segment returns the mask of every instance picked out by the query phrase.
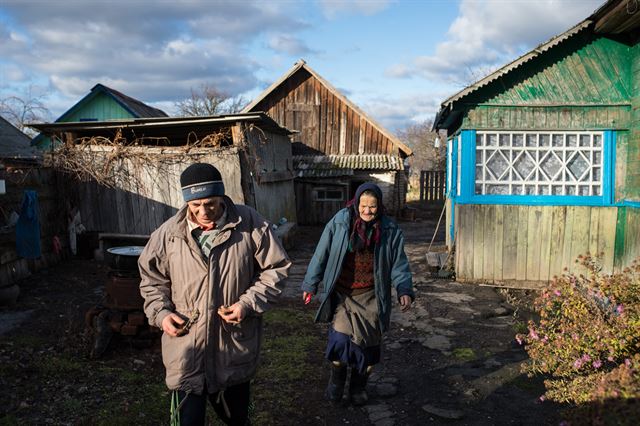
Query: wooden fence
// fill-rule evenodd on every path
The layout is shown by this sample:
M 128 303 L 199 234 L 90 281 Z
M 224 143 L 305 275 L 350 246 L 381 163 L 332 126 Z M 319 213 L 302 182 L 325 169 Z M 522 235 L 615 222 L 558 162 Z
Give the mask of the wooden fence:
M 427 171 L 424 170 L 420 172 L 420 201 L 433 201 L 444 202 L 446 191 L 446 171 L 429 170 Z

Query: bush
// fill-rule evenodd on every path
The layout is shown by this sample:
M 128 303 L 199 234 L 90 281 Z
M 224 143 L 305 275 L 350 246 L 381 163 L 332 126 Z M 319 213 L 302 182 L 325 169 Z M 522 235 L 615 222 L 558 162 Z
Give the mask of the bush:
M 529 322 L 527 335 L 520 334 L 515 337 L 525 345 L 531 361 L 524 368 L 529 375 L 540 374 L 546 375 L 545 385 L 546 389 L 545 398 L 553 401 L 588 405 L 593 423 L 600 423 L 601 406 L 605 401 L 620 400 L 634 401 L 629 404 L 620 404 L 614 415 L 620 419 L 638 417 L 638 399 L 640 395 L 640 264 L 637 260 L 622 272 L 611 275 L 601 273 L 597 260 L 589 255 L 578 259 L 587 271 L 586 275 L 565 274 L 556 278 L 536 299 L 535 306 L 540 315 L 539 323 Z M 611 424 L 625 423 L 615 421 Z

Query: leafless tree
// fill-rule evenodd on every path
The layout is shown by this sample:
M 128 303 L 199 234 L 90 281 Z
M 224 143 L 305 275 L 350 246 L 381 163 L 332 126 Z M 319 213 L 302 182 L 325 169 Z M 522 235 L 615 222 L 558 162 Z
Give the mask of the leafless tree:
M 50 111 L 44 104 L 43 100 L 46 96 L 45 94 L 35 95 L 33 86 L 29 86 L 23 95 L 16 94 L 7 96 L 0 99 L 0 114 L 8 121 L 24 133 L 31 137 L 35 136 L 37 132 L 28 127 L 27 124 L 35 122 L 43 122 L 48 120 L 50 116 Z
M 419 175 L 420 170 L 444 170 L 446 161 L 446 141 L 441 141 L 439 147 L 435 147 L 435 141 L 437 133 L 432 131 L 432 120 L 425 120 L 424 122 L 412 125 L 398 132 L 398 137 L 413 150 L 414 155 L 410 157 L 411 171 L 411 175 Z
M 195 116 L 206 116 L 213 115 L 232 114 L 241 111 L 246 103 L 242 96 L 233 97 L 224 92 L 220 91 L 216 88 L 207 84 L 203 84 L 198 91 L 191 89 L 191 93 L 190 97 L 175 103 L 179 115 L 184 117 Z

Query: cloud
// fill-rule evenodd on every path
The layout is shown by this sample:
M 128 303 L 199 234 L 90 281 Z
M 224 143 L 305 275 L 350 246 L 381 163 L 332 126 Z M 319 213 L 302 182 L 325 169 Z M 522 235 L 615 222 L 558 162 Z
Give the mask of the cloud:
M 482 2 L 475 0 L 463 0 L 460 4 L 459 15 L 450 26 L 445 40 L 437 45 L 434 54 L 416 56 L 411 64 L 395 64 L 386 70 L 386 76 L 398 78 L 419 77 L 430 80 L 457 83 L 468 80 L 470 74 L 479 74 L 473 70 L 497 69 L 534 47 L 567 30 L 587 17 L 598 7 L 602 0 L 492 1 Z
M 387 8 L 394 1 L 390 0 L 318 0 L 318 3 L 325 17 L 329 19 L 334 19 L 339 16 L 343 16 L 347 14 L 360 14 L 368 16 L 373 15 Z
M 289 34 L 274 34 L 269 40 L 268 47 L 279 53 L 284 53 L 295 56 L 301 56 L 318 53 L 319 52 L 310 48 L 301 40 Z
M 366 113 L 391 132 L 395 132 L 410 125 L 421 123 L 427 120 L 432 120 L 439 108 L 438 100 L 444 97 L 445 93 L 438 91 L 431 91 L 431 92 L 402 96 L 393 95 L 385 96 L 377 96 L 361 100 L 359 105 Z
M 249 55 L 248 47 L 253 41 L 286 28 L 292 32 L 307 28 L 308 24 L 294 17 L 296 5 L 256 1 L 152 1 L 148 0 L 126 1 L 73 1 L 49 4 L 27 0 L 20 2 L 9 1 L 3 5 L 2 13 L 5 18 L 0 21 L 0 55 L 3 61 L 3 78 L 22 78 L 15 70 L 29 70 L 29 74 L 46 76 L 54 90 L 60 91 L 60 98 L 81 98 L 98 82 L 147 102 L 173 102 L 189 95 L 191 89 L 207 83 L 233 95 L 247 91 L 256 85 L 255 71 L 259 66 Z M 292 36 L 279 39 L 281 48 L 289 51 L 309 49 Z

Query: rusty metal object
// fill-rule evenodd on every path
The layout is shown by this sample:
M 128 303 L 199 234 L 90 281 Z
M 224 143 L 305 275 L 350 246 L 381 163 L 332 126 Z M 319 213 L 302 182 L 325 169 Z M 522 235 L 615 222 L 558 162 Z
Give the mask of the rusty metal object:
M 132 246 L 128 247 L 115 247 L 108 250 L 111 255 L 110 269 L 105 285 L 105 297 L 102 303 L 89 309 L 85 315 L 85 323 L 94 336 L 94 343 L 90 356 L 95 359 L 101 356 L 107 348 L 113 334 L 118 334 L 127 338 L 135 346 L 148 347 L 161 332 L 158 328 L 149 325 L 143 312 L 144 301 L 139 290 L 140 278 L 137 266 L 137 260 L 142 247 Z
M 144 301 L 140 294 L 139 286 L 140 280 L 139 276 L 115 274 L 110 274 L 106 284 L 106 295 L 105 306 L 111 309 L 124 310 L 142 310 Z

